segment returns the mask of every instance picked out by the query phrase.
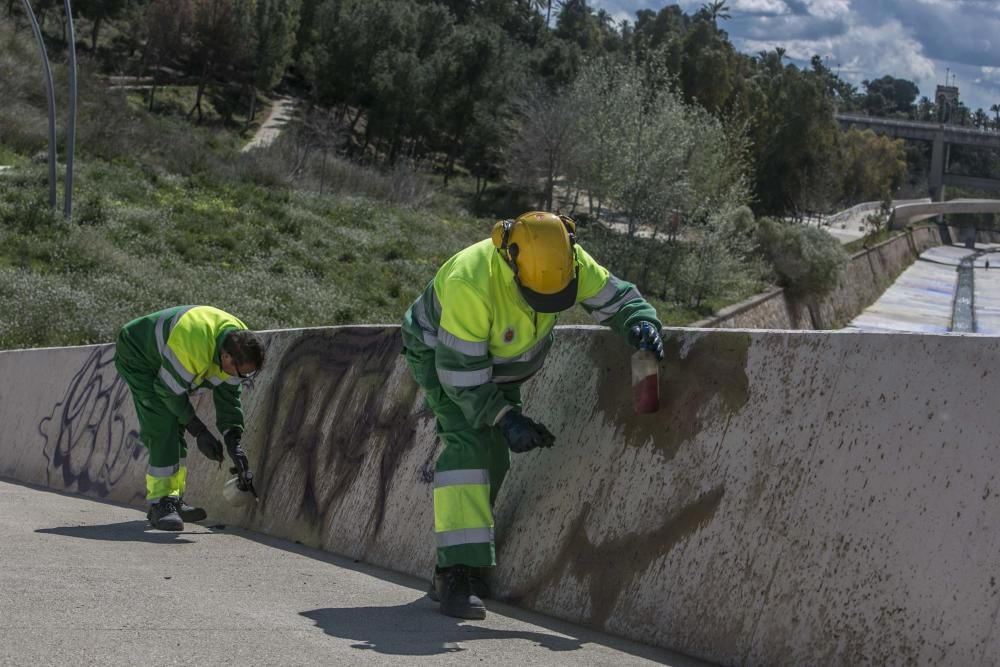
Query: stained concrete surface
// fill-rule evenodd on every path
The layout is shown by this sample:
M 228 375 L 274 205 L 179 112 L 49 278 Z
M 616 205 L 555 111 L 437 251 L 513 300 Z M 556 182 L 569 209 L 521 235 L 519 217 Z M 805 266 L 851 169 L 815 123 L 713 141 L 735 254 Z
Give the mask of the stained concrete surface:
M 190 524 L 183 533 L 150 531 L 141 510 L 11 483 L 0 484 L 0 665 L 118 664 L 279 665 L 481 665 L 665 665 L 693 667 L 707 663 L 615 638 L 490 601 L 486 621 L 466 622 L 443 617 L 425 596 L 426 582 L 234 527 Z
M 997 416 L 982 399 L 1000 393 L 1000 375 L 994 372 L 1000 337 L 840 332 L 668 330 L 660 377 L 661 411 L 640 417 L 631 410 L 628 348 L 618 337 L 598 327 L 564 327 L 542 372 L 521 393 L 529 412 L 558 435 L 555 448 L 516 456 L 496 506 L 498 565 L 492 574 L 493 590 L 507 602 L 572 623 L 727 665 L 982 665 L 1000 653 L 998 565 Z M 250 511 L 227 508 L 217 496 L 227 474 L 198 455 L 189 456 L 189 493 L 222 521 L 422 578 L 434 564 L 429 468 L 438 450 L 434 423 L 399 354 L 398 327 L 337 327 L 265 333 L 269 362 L 244 400 L 248 429 L 245 439 L 262 502 Z M 0 388 L 0 474 L 57 489 L 140 505 L 145 462 L 127 389 L 113 371 L 111 345 L 0 352 Z M 213 423 L 210 395 L 193 398 L 205 423 Z M 331 607 L 317 601 L 307 611 Z
M 992 252 L 983 254 L 976 258 L 975 267 L 975 304 L 977 333 L 995 336 L 1000 336 L 1000 253 Z M 990 262 L 990 268 L 986 269 L 986 261 Z

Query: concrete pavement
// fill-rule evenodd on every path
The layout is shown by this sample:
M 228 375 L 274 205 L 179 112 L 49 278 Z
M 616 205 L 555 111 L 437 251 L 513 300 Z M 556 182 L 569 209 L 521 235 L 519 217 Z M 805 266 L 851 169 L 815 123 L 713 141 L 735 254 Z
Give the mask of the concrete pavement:
M 143 512 L 130 507 L 0 481 L 0 665 L 125 664 L 270 665 L 511 665 L 666 665 L 689 667 L 708 664 L 490 601 L 486 621 L 464 622 L 444 617 L 424 595 L 424 581 L 230 526 L 190 524 L 182 534 L 148 530 Z

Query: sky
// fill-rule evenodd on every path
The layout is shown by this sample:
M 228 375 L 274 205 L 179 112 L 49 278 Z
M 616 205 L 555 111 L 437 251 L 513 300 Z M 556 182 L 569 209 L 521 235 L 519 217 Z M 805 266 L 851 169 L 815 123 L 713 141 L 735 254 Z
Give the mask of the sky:
M 801 67 L 815 54 L 821 55 L 832 70 L 863 91 L 861 81 L 886 75 L 915 81 L 922 95 L 933 100 L 935 87 L 948 81 L 959 88 L 960 100 L 972 110 L 982 108 L 989 113 L 990 105 L 1000 103 L 1000 0 L 726 0 L 731 19 L 718 22 L 738 50 L 752 54 L 780 46 L 786 49 L 786 56 Z M 698 10 L 708 0 L 590 0 L 591 7 L 606 10 L 614 19 L 634 21 L 638 9 L 658 10 L 666 5 L 678 4 L 688 15 Z

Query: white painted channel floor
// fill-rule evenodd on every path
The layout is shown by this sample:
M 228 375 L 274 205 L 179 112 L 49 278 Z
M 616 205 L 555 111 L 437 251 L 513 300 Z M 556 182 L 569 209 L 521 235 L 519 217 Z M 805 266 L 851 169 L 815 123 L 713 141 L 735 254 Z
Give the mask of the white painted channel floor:
M 957 269 L 963 258 L 973 255 L 975 251 L 959 246 L 940 246 L 926 250 L 917 261 L 904 271 L 876 302 L 851 321 L 847 328 L 855 330 L 892 332 L 949 333 L 958 274 Z M 996 336 L 1000 334 L 1000 252 L 981 252 L 996 248 L 995 244 L 976 244 L 981 254 L 974 261 L 974 275 L 976 334 Z M 988 259 L 991 269 L 985 268 Z
M 605 665 L 617 667 L 654 664 L 693 667 L 707 663 L 606 635 L 488 600 L 488 619 L 467 622 L 442 616 L 425 594 L 426 582 L 241 529 L 190 524 L 181 534 L 149 530 L 141 510 L 0 480 L 0 665 L 446 665 Z

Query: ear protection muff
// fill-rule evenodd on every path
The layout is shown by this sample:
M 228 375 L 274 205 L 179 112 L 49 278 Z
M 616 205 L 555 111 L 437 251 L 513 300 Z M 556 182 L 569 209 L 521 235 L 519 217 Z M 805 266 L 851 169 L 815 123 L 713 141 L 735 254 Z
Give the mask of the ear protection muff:
M 576 223 L 568 216 L 560 214 L 558 217 L 562 222 L 568 234 L 570 243 L 571 251 L 574 252 L 576 236 Z
M 491 235 L 494 245 L 498 250 L 507 251 L 511 232 L 515 225 L 515 221 L 509 219 L 500 221 L 495 224 Z
M 510 235 L 517 221 L 508 219 L 496 223 L 492 232 L 492 240 L 496 248 L 501 251 L 507 261 L 511 261 L 510 250 L 517 245 L 510 246 L 509 241 Z M 563 215 L 558 216 L 567 231 L 571 248 L 575 247 L 576 235 L 576 223 L 569 216 Z
M 511 233 L 517 221 L 509 219 L 497 222 L 494 226 L 491 236 L 494 245 L 501 256 L 514 272 L 516 280 L 518 270 L 515 262 L 518 250 L 517 244 L 510 245 L 509 241 Z

